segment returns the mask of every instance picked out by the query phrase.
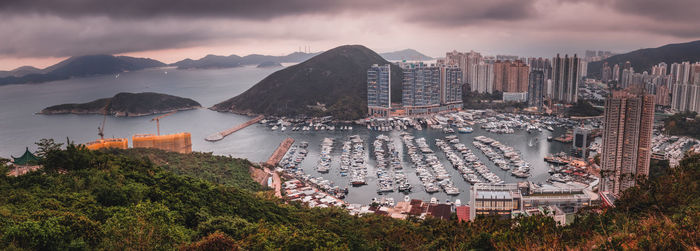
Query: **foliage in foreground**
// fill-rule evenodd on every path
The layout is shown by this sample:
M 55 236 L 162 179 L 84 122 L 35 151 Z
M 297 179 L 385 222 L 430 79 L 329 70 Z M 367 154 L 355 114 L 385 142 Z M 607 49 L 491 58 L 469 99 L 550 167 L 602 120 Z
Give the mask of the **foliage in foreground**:
M 619 249 L 659 249 L 672 250 L 698 248 L 700 237 L 697 227 L 700 222 L 700 156 L 693 156 L 684 160 L 679 167 L 662 176 L 627 191 L 614 209 L 590 209 L 578 215 L 575 223 L 568 226 L 559 226 L 550 218 L 539 216 L 509 220 L 480 218 L 473 222 L 461 223 L 430 218 L 399 220 L 373 215 L 358 217 L 348 215 L 343 209 L 308 209 L 295 203 L 285 205 L 265 197 L 262 193 L 239 187 L 236 183 L 218 184 L 183 174 L 176 174 L 154 164 L 150 159 L 134 153 L 90 151 L 70 144 L 67 149 L 47 152 L 44 170 L 17 177 L 0 176 L 0 183 L 0 249 L 84 250 L 95 249 L 122 250 L 161 250 L 176 249 L 189 250 L 270 249 L 309 250 L 315 249 L 390 250 L 479 249 L 555 249 L 576 248 Z
M 664 120 L 664 127 L 667 133 L 671 135 L 683 136 L 687 136 L 695 138 L 700 140 L 700 119 L 697 118 L 697 112 L 685 112 L 683 113 L 677 113 L 669 117 Z

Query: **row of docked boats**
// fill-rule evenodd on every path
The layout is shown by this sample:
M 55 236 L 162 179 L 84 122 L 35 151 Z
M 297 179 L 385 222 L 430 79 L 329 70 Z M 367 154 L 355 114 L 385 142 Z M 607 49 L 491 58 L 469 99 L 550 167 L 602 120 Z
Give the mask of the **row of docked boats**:
M 347 188 L 342 189 L 337 186 L 330 180 L 320 177 L 314 177 L 305 173 L 301 167 L 299 166 L 308 153 L 308 142 L 301 142 L 300 144 L 290 147 L 284 158 L 280 162 L 280 167 L 282 167 L 284 172 L 290 176 L 294 177 L 306 183 L 314 186 L 321 190 L 338 198 L 343 199 L 348 192 Z
M 374 151 L 374 155 L 376 160 L 377 172 L 377 192 L 381 194 L 393 192 L 396 190 L 407 193 L 411 191 L 412 187 L 408 182 L 407 177 L 402 170 L 401 159 L 397 147 L 392 139 L 385 135 L 379 135 L 373 143 Z
M 320 158 L 316 166 L 316 170 L 320 173 L 328 173 L 330 169 L 331 161 L 332 161 L 331 154 L 333 147 L 334 140 L 331 138 L 324 138 L 321 143 Z
M 350 177 L 350 183 L 354 186 L 359 186 L 366 185 L 367 169 L 365 164 L 364 143 L 358 134 L 351 136 L 349 141 L 344 142 L 343 151 L 341 155 L 341 160 L 340 173 L 343 177 L 349 173 Z
M 530 176 L 530 164 L 522 159 L 521 155 L 511 147 L 503 144 L 498 141 L 485 136 L 476 136 L 473 144 L 478 148 L 495 164 L 504 171 L 510 171 L 512 175 L 521 178 L 526 178 Z
M 488 182 L 496 184 L 503 183 L 500 177 L 490 171 L 479 159 L 474 153 L 463 144 L 459 142 L 459 140 L 454 134 L 449 136 L 445 137 L 444 143 L 440 143 L 441 147 L 446 154 L 448 160 L 452 163 L 453 167 L 459 171 L 463 179 L 472 184 L 479 183 L 484 183 L 486 179 Z

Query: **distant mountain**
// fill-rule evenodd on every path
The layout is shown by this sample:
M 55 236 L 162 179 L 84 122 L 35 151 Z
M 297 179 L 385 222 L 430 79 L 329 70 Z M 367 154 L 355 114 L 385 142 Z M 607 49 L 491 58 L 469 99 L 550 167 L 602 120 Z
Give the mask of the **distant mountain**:
M 607 62 L 611 67 L 616 64 L 620 64 L 621 67 L 626 61 L 629 61 L 636 72 L 650 71 L 652 66 L 665 61 L 670 67 L 670 63 L 687 61 L 694 62 L 700 61 L 700 40 L 686 43 L 670 44 L 655 48 L 649 48 L 637 50 L 628 53 L 615 55 L 604 60 L 590 63 L 588 65 L 588 77 L 600 78 L 603 62 Z
M 39 113 L 44 115 L 63 114 L 103 114 L 106 106 L 108 114 L 116 116 L 142 116 L 176 111 L 193 109 L 201 107 L 199 103 L 191 99 L 179 97 L 171 95 L 148 92 L 143 93 L 119 93 L 111 98 L 98 99 L 87 103 L 75 104 L 74 103 L 57 105 L 45 108 Z
M 107 74 L 114 74 L 129 71 L 134 71 L 149 68 L 167 66 L 163 63 L 152 59 L 144 58 L 136 58 L 124 56 L 100 55 L 91 55 L 87 56 L 72 57 L 56 64 L 48 67 L 38 72 L 20 76 L 9 76 L 0 78 L 0 85 L 9 84 L 36 83 L 67 79 L 75 77 L 80 77 Z M 23 70 L 31 70 L 28 67 Z
M 423 54 L 415 50 L 411 49 L 404 49 L 404 50 L 382 53 L 380 54 L 384 59 L 392 61 L 409 60 L 415 61 L 416 60 L 430 60 L 435 59 L 431 57 Z
M 31 66 L 23 66 L 10 71 L 0 71 L 0 78 L 8 77 L 10 76 L 17 77 L 21 77 L 30 74 L 35 74 L 42 73 L 42 70 Z
M 272 62 L 283 63 L 288 62 L 293 63 L 305 61 L 314 56 L 319 54 L 319 52 L 315 53 L 308 53 L 296 52 L 285 56 L 271 56 L 267 55 L 253 54 L 242 57 L 235 55 L 225 56 L 209 55 L 197 60 L 187 59 L 171 64 L 171 66 L 176 66 L 180 69 L 190 69 L 195 68 L 199 69 L 216 68 L 225 68 L 238 67 L 246 65 L 258 65 L 267 62 Z
M 263 62 L 258 65 L 257 68 L 269 68 L 278 67 L 282 67 L 282 65 L 280 63 L 272 61 L 265 61 L 267 62 Z
M 386 60 L 373 51 L 361 45 L 346 45 L 329 50 L 302 63 L 291 66 L 273 73 L 242 94 L 213 106 L 211 110 L 251 114 L 260 114 L 286 116 L 305 115 L 321 116 L 326 115 L 331 115 L 339 119 L 357 119 L 365 116 L 367 110 L 366 103 L 367 91 L 366 84 L 367 76 L 366 72 L 372 64 L 389 64 Z M 392 101 L 400 103 L 402 71 L 398 66 L 392 64 Z

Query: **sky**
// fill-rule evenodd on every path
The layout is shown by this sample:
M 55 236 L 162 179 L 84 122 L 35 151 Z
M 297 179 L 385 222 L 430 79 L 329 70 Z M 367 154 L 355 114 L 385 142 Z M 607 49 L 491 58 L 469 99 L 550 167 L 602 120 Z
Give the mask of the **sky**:
M 225 55 L 242 55 L 253 54 L 283 55 L 308 47 L 313 51 L 327 50 L 345 44 L 362 44 L 378 52 L 385 52 L 412 48 L 430 56 L 439 57 L 452 50 L 465 51 L 473 50 L 489 55 L 502 54 L 551 57 L 558 53 L 582 53 L 587 49 L 621 52 L 700 39 L 700 1 L 692 0 L 396 0 L 172 0 L 0 0 L 0 70 L 10 70 L 25 64 L 43 68 L 71 56 L 94 54 L 114 54 L 153 58 L 169 64 L 187 58 L 200 58 L 208 54 Z

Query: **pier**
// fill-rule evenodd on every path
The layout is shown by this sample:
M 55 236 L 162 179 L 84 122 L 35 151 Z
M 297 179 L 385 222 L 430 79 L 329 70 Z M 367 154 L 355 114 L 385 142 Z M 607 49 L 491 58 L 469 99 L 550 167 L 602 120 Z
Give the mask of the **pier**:
M 270 157 L 264 164 L 268 167 L 274 168 L 281 160 L 287 152 L 294 142 L 294 139 L 290 137 L 291 138 L 286 138 L 273 153 Z
M 205 138 L 205 140 L 213 142 L 221 140 L 225 137 L 237 131 L 256 123 L 263 119 L 264 118 L 263 114 L 237 126 L 231 128 L 211 135 Z

